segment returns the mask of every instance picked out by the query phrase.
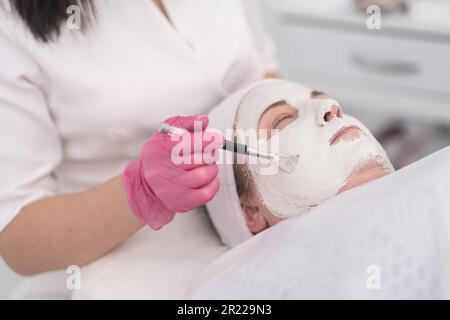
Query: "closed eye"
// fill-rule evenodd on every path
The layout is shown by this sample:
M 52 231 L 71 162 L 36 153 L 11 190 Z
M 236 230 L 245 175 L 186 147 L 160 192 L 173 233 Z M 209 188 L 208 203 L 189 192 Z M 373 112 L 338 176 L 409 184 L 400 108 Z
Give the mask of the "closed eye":
M 292 112 L 279 115 L 275 118 L 272 124 L 272 129 L 276 129 L 280 130 L 284 128 L 297 119 L 298 115 L 298 111 L 296 109 L 295 111 L 297 112 Z
M 273 130 L 281 130 L 286 127 L 297 119 L 299 115 L 298 109 L 291 106 L 285 101 L 278 101 L 267 108 L 263 113 L 260 118 L 258 122 L 258 129 L 266 130 L 265 138 L 270 138 Z

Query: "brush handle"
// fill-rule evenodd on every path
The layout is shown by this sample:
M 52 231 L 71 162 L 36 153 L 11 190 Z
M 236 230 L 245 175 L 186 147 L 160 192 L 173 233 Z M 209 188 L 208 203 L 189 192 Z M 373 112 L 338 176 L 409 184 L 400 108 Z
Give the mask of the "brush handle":
M 276 158 L 277 158 L 277 156 L 251 148 L 244 144 L 239 143 L 230 141 L 229 140 L 225 140 L 225 144 L 223 147 L 223 149 L 234 152 L 235 153 L 262 158 L 272 160 Z
M 226 150 L 241 154 L 248 154 L 248 149 L 247 145 L 230 141 L 229 140 L 225 140 L 225 145 L 224 143 L 223 149 Z
M 227 140 L 225 140 L 224 145 L 222 149 L 233 152 L 241 154 L 248 155 L 249 154 L 248 150 L 248 146 L 240 143 L 234 142 Z M 169 125 L 163 122 L 160 126 L 159 131 L 160 133 L 169 134 L 169 135 L 174 134 L 182 134 L 187 131 L 184 129 Z

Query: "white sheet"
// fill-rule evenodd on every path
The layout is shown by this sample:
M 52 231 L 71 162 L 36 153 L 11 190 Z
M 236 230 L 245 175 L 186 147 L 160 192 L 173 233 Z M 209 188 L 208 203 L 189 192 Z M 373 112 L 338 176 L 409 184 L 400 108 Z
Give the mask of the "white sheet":
M 205 269 L 192 288 L 189 297 L 195 299 L 308 299 L 312 298 L 347 299 L 370 299 L 383 298 L 388 299 L 417 298 L 421 299 L 450 298 L 450 148 L 447 148 L 391 175 L 342 194 L 323 204 L 307 215 L 285 221 L 236 247 L 219 258 Z M 367 287 L 367 280 L 379 281 L 381 288 Z

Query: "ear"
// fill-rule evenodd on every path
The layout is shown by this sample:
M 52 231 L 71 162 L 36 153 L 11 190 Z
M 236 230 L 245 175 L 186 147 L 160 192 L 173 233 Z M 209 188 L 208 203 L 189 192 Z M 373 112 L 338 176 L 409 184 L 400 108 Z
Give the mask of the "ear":
M 246 199 L 241 199 L 241 207 L 244 213 L 245 219 L 248 227 L 251 232 L 255 234 L 260 232 L 267 228 L 268 224 L 266 218 L 264 214 L 261 206 L 259 203 L 250 201 Z

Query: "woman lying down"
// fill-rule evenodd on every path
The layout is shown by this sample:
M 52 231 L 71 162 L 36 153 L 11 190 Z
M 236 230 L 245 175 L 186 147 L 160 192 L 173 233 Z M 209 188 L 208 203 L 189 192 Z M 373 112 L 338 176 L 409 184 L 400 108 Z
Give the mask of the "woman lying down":
M 450 153 L 448 149 L 395 173 L 383 149 L 362 123 L 344 113 L 338 103 L 325 95 L 294 83 L 278 80 L 265 80 L 232 95 L 211 111 L 209 128 L 221 130 L 228 140 L 235 140 L 260 150 L 281 154 L 299 155 L 298 162 L 292 171 L 284 170 L 278 162 L 256 161 L 254 157 L 234 156 L 232 152 L 222 151 L 218 163 L 221 187 L 217 195 L 207 206 L 213 227 L 206 214 L 199 209 L 187 214 L 178 214 L 172 223 L 155 233 L 146 228 L 108 255 L 83 269 L 83 288 L 74 292 L 73 298 L 116 298 L 177 299 L 186 297 L 214 299 L 229 298 L 285 298 L 410 297 L 439 295 L 443 289 L 438 286 L 447 283 L 438 272 L 443 261 L 450 262 L 441 252 L 450 252 L 450 239 L 445 239 L 449 224 L 442 213 L 449 212 L 450 181 L 442 178 L 450 172 Z M 268 129 L 257 132 L 259 141 L 246 140 L 254 129 Z
M 377 298 L 450 298 L 450 181 L 442 178 L 450 174 L 450 147 L 394 173 L 393 167 L 381 146 L 362 123 L 344 113 L 338 103 L 322 93 L 313 91 L 297 84 L 279 80 L 265 80 L 227 99 L 210 113 L 210 126 L 227 133 L 227 138 L 247 144 L 248 129 L 265 129 L 258 133 L 258 145 L 250 145 L 265 150 L 272 139 L 278 139 L 280 154 L 299 154 L 299 162 L 293 171 L 279 170 L 273 172 L 267 169 L 269 163 L 238 156 L 232 166 L 226 159 L 219 162 L 220 192 L 207 206 L 208 213 L 224 243 L 233 248 L 209 265 L 195 281 L 191 289 L 190 298 L 220 299 Z
M 315 91 L 295 83 L 282 80 L 265 80 L 230 97 L 210 113 L 210 127 L 218 129 L 227 134 L 227 138 L 250 146 L 263 151 L 270 151 L 275 154 L 298 155 L 298 161 L 293 170 L 283 169 L 283 162 L 258 159 L 239 155 L 233 160 L 228 153 L 219 159 L 221 187 L 218 195 L 208 206 L 212 220 L 219 231 L 223 225 L 227 226 L 234 224 L 235 231 L 230 234 L 221 233 L 222 239 L 227 245 L 234 246 L 284 219 L 302 215 L 337 194 L 389 174 L 394 170 L 383 148 L 364 125 L 354 118 L 344 113 L 339 104 L 323 93 Z M 223 207 L 227 204 L 240 205 L 233 207 Z M 235 201 L 227 201 L 228 197 Z

